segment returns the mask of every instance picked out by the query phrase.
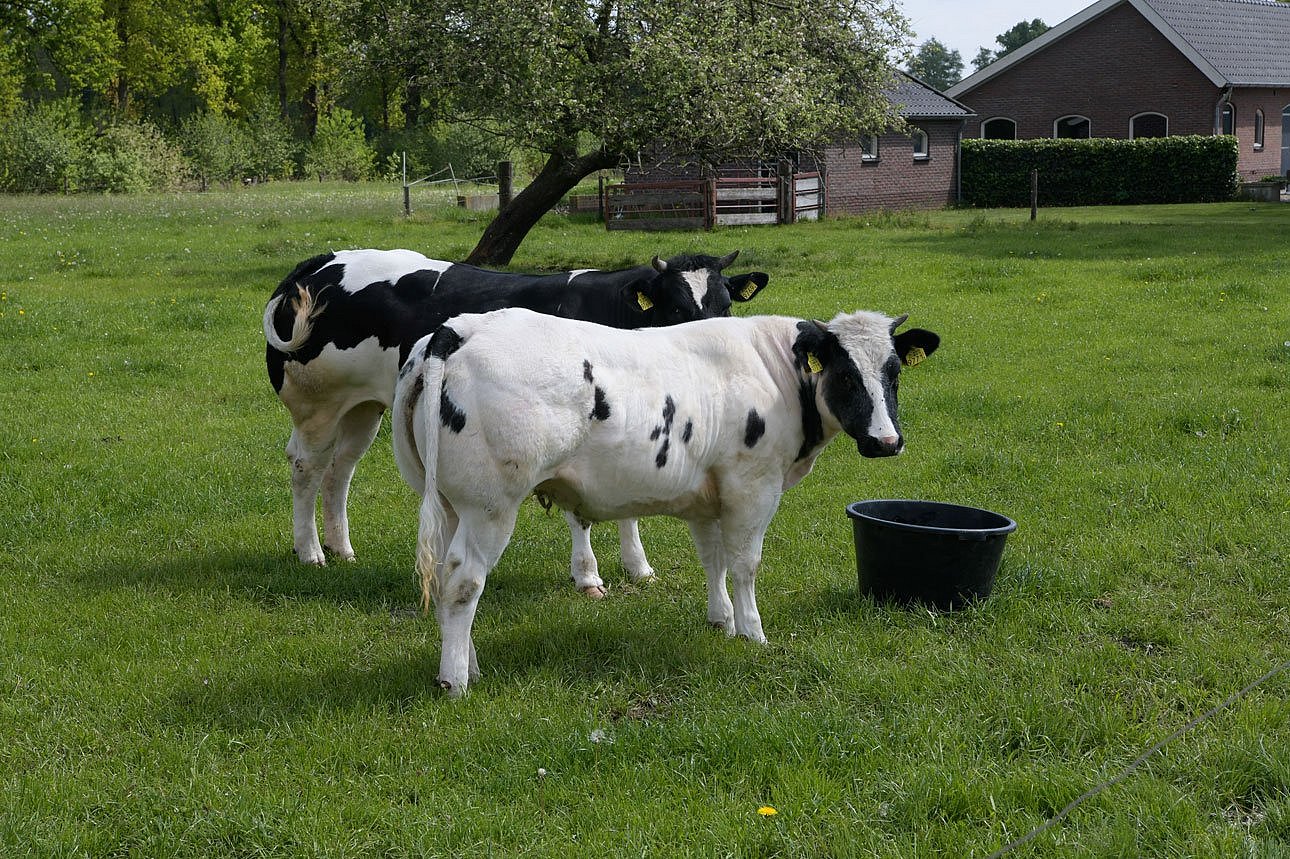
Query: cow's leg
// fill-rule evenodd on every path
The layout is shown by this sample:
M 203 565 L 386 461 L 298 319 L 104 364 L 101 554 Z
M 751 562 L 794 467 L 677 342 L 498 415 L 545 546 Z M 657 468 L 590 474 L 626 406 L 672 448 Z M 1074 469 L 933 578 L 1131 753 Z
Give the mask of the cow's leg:
M 326 469 L 331 457 L 333 436 L 328 432 L 321 440 L 311 437 L 296 427 L 293 431 L 286 447 L 286 454 L 292 470 L 293 520 L 293 537 L 294 549 L 300 561 L 307 564 L 324 565 L 325 560 L 315 521 L 317 499 Z
M 634 519 L 618 520 L 620 547 L 620 558 L 632 581 L 638 583 L 654 579 L 656 575 L 645 554 L 640 538 L 638 520 Z
M 460 696 L 467 690 L 470 679 L 478 676 L 478 665 L 471 633 L 476 610 L 487 576 L 505 549 L 514 527 L 518 505 L 507 505 L 505 509 L 488 514 L 482 511 L 458 509 L 459 522 L 439 572 L 439 580 L 433 592 L 441 632 L 442 648 L 438 683 L 449 695 Z
M 591 523 L 582 520 L 569 511 L 562 511 L 570 530 L 572 547 L 570 565 L 571 577 L 577 589 L 593 599 L 603 598 L 606 594 L 603 581 L 598 574 L 598 565 L 590 543 L 590 533 Z
M 325 473 L 322 486 L 325 548 L 342 560 L 353 560 L 354 552 L 350 542 L 347 514 L 347 496 L 357 462 L 370 447 L 379 429 L 384 406 L 376 401 L 368 401 L 357 406 L 344 415 L 338 425 L 338 437 L 334 446 L 331 463 Z
M 755 596 L 755 581 L 762 554 L 765 533 L 778 505 L 779 492 L 768 490 L 759 497 L 751 498 L 746 505 L 732 505 L 721 519 L 721 533 L 733 583 L 734 628 L 737 634 L 754 642 L 766 643 Z
M 709 623 L 733 636 L 736 631 L 733 608 L 726 587 L 726 551 L 722 537 L 721 525 L 715 520 L 698 520 L 688 522 L 700 561 L 704 568 L 707 578 L 707 618 Z

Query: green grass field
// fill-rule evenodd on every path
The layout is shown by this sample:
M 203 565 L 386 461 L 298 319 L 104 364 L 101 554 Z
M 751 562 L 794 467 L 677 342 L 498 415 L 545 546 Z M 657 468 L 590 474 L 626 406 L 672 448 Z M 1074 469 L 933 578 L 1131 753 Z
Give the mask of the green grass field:
M 386 429 L 359 468 L 350 505 L 357 562 L 315 570 L 292 560 L 286 442 L 291 424 L 264 375 L 260 312 L 273 287 L 299 260 L 331 247 L 404 247 L 455 260 L 469 252 L 485 220 L 418 199 L 412 219 L 402 219 L 398 187 L 300 184 L 175 197 L 0 198 L 0 681 L 0 855 L 65 857 L 492 856 L 986 856 L 1035 828 L 1150 747 L 1290 655 L 1290 206 L 1238 204 L 1069 210 L 929 213 L 697 234 L 611 234 L 589 221 L 548 217 L 523 244 L 514 268 L 617 267 L 687 250 L 743 251 L 735 269 L 769 271 L 771 286 L 741 310 L 828 318 L 840 310 L 877 309 L 941 333 L 943 347 L 901 385 L 906 455 L 872 462 L 840 439 L 784 502 L 768 534 L 757 594 L 770 646 L 727 639 L 704 623 L 704 578 L 681 523 L 648 519 L 641 530 L 661 581 L 640 589 L 624 583 L 612 527 L 594 537 L 611 596 L 592 603 L 567 584 L 568 536 L 562 521 L 530 503 L 482 598 L 474 632 L 484 676 L 460 702 L 434 692 L 439 632 L 417 613 L 413 561 L 417 501 L 395 472 Z M 1175 742 L 1012 856 L 1290 856 L 1290 672 L 1283 672 Z M 858 595 L 846 502 L 877 497 L 919 497 L 989 507 L 1018 520 L 992 597 L 955 614 L 877 605 Z

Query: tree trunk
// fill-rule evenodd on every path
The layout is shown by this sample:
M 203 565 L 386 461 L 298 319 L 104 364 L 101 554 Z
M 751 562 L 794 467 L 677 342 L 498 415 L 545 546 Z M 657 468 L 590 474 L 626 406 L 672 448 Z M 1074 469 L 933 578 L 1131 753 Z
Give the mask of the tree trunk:
M 498 266 L 508 264 L 521 243 L 533 226 L 585 177 L 598 170 L 616 166 L 619 160 L 618 154 L 598 150 L 580 157 L 556 153 L 550 155 L 542 170 L 526 188 L 514 197 L 509 205 L 501 209 L 485 229 L 481 239 L 466 260 L 469 264 Z
M 287 44 L 288 28 L 287 13 L 284 2 L 279 0 L 278 7 L 278 26 L 276 44 L 277 58 L 276 81 L 277 85 L 280 117 L 285 120 L 288 118 L 288 88 L 287 84 L 288 64 L 288 51 Z

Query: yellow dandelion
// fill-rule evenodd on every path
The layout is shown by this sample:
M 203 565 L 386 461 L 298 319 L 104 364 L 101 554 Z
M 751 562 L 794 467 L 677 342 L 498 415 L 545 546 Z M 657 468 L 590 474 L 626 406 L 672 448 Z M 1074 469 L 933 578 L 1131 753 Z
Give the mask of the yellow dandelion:
M 760 816 L 767 817 L 774 816 L 778 814 L 777 810 L 771 806 L 765 805 L 758 808 L 757 812 Z

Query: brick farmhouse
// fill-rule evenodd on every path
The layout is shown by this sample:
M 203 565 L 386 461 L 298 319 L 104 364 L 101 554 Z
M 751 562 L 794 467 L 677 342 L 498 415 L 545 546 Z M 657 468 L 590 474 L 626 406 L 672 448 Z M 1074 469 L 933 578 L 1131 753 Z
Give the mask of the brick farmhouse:
M 1016 139 L 1051 137 L 1101 137 L 1126 138 L 1189 135 L 1235 134 L 1239 142 L 1238 171 L 1243 182 L 1290 172 L 1290 4 L 1270 0 L 1101 0 L 950 88 L 946 93 L 976 111 L 966 122 L 965 136 Z
M 824 213 L 831 214 L 855 214 L 873 211 L 944 207 L 958 200 L 959 140 L 973 111 L 907 73 L 893 69 L 893 80 L 883 92 L 907 125 L 904 131 L 890 131 L 860 139 L 835 141 L 821 147 L 814 155 L 799 153 L 792 157 L 798 171 L 818 171 L 823 175 L 825 187 Z M 724 164 L 714 171 L 706 171 L 668 147 L 659 146 L 625 171 L 627 183 L 697 178 L 709 172 L 722 176 L 774 175 L 775 163 L 739 162 Z

